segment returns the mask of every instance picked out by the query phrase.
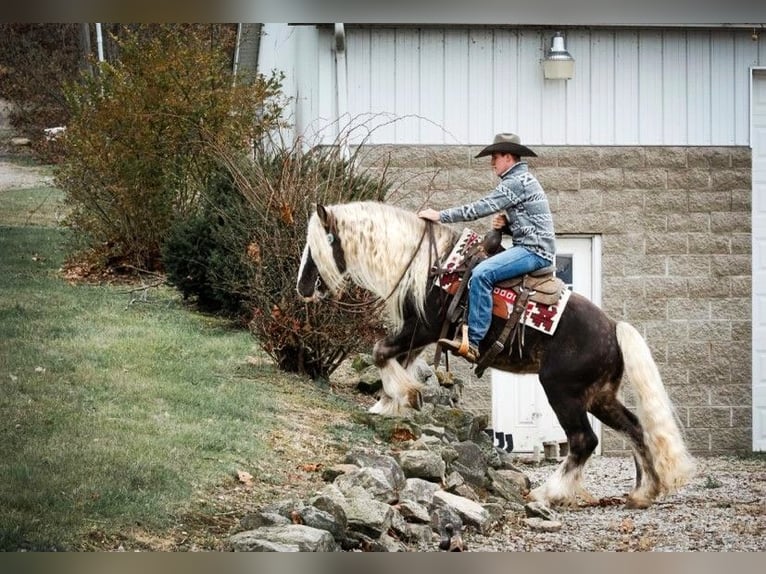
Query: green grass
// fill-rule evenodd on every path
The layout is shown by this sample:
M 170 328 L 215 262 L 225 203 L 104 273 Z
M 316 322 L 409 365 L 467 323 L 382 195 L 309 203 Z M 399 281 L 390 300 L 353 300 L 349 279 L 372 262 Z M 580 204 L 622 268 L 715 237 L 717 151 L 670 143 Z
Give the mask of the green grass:
M 50 225 L 60 222 L 63 218 L 66 212 L 63 193 L 56 188 L 44 187 L 19 189 L 0 191 L 0 222 L 5 225 L 20 226 Z
M 93 529 L 114 533 L 137 527 L 154 532 L 170 527 L 195 498 L 243 469 L 258 477 L 259 469 L 274 458 L 266 437 L 284 408 L 274 388 L 301 382 L 270 367 L 248 365 L 246 358 L 259 352 L 249 332 L 233 329 L 223 321 L 189 312 L 170 288 L 152 288 L 146 302 L 135 302 L 124 286 L 70 285 L 59 276 L 67 231 L 53 227 L 8 225 L 0 218 L 0 510 L 0 550 L 33 549 L 78 549 Z M 21 192 L 0 192 L 0 215 L 12 221 L 52 190 L 32 190 L 20 202 Z

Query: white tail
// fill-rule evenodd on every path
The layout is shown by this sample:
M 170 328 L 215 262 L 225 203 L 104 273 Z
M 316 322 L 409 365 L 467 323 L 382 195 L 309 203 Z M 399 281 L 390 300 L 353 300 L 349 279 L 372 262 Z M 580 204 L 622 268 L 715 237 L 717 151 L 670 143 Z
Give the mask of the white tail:
M 670 494 L 685 485 L 691 477 L 695 467 L 693 459 L 686 448 L 677 422 L 674 410 L 648 346 L 639 332 L 627 322 L 617 322 L 616 334 L 625 365 L 625 374 L 635 390 L 637 398 L 637 415 L 644 431 L 644 441 L 649 451 L 660 482 L 657 486 L 659 495 Z

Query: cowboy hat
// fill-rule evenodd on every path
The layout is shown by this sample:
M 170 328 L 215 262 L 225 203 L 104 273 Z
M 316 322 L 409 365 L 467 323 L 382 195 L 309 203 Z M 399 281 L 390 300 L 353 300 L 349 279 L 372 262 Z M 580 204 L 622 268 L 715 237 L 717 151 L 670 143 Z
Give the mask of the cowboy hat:
M 501 153 L 510 153 L 517 156 L 530 156 L 537 157 L 537 154 L 527 147 L 521 144 L 519 135 L 511 133 L 501 133 L 496 135 L 492 144 L 484 148 L 474 157 L 478 158 L 489 155 L 496 152 Z

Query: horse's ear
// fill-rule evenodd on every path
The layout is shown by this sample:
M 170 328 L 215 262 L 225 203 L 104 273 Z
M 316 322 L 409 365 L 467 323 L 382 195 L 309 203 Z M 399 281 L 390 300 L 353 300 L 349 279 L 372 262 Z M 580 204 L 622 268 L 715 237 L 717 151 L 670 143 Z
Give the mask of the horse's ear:
M 327 227 L 329 219 L 329 215 L 327 209 L 323 205 L 318 203 L 316 206 L 316 212 L 323 226 Z

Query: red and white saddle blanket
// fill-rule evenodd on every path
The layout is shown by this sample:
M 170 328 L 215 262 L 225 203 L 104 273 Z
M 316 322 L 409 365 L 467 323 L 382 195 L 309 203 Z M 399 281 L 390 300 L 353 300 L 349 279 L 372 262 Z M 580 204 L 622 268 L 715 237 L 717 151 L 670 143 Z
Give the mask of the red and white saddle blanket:
M 526 312 L 519 321 L 523 324 L 550 335 L 554 334 L 571 294 L 570 289 L 564 289 L 561 297 L 557 303 L 552 305 L 546 305 L 535 302 L 528 302 Z M 442 266 L 448 272 L 435 278 L 435 283 L 451 294 L 456 292 L 461 280 L 460 273 L 456 270 L 464 261 L 467 250 L 481 240 L 480 236 L 466 227 Z M 493 290 L 493 314 L 503 319 L 507 319 L 511 314 L 517 295 L 513 290 L 501 288 L 496 286 Z

